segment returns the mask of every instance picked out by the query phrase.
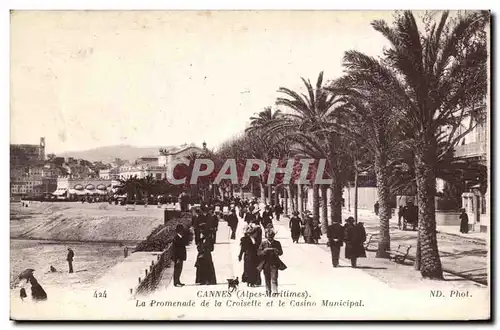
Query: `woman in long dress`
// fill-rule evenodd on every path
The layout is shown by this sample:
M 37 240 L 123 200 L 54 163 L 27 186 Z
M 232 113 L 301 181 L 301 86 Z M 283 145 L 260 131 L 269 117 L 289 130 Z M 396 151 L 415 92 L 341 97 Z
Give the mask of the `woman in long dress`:
M 240 252 L 238 258 L 239 261 L 244 260 L 244 268 L 242 278 L 242 282 L 247 283 L 247 286 L 253 287 L 259 284 L 260 277 L 257 268 L 259 261 L 257 254 L 258 248 L 255 238 L 251 236 L 253 230 L 250 226 L 246 231 L 244 237 L 241 238 L 240 247 Z
M 36 301 L 42 301 L 47 300 L 47 295 L 43 288 L 42 287 L 38 282 L 34 276 L 29 277 L 29 279 L 31 286 L 31 295 L 33 300 Z
M 211 253 L 213 250 L 213 245 L 207 237 L 202 237 L 197 247 L 198 251 L 197 259 L 195 265 L 196 269 L 196 279 L 194 283 L 204 285 L 210 285 L 217 284 L 215 271 Z
M 298 216 L 298 212 L 294 211 L 293 214 L 292 218 L 290 219 L 289 226 L 291 232 L 291 236 L 293 243 L 298 243 L 298 241 L 300 237 L 302 225 L 302 221 Z

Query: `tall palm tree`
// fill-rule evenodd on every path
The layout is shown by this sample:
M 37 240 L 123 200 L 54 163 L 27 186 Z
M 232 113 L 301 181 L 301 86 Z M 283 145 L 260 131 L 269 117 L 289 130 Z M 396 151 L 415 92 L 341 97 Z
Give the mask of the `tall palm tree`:
M 355 150 L 352 154 L 354 158 L 354 165 L 356 178 L 358 173 L 358 159 L 363 154 L 373 154 L 377 183 L 377 191 L 379 206 L 380 232 L 376 257 L 387 258 L 390 247 L 390 226 L 389 221 L 391 217 L 390 198 L 391 194 L 389 180 L 389 161 L 391 154 L 399 144 L 401 140 L 398 135 L 397 122 L 398 116 L 395 108 L 382 97 L 378 95 L 376 90 L 371 89 L 371 85 L 366 83 L 366 73 L 350 68 L 348 61 L 346 75 L 335 82 L 331 90 L 338 93 L 345 93 L 345 106 L 349 111 L 351 122 L 343 127 L 347 136 L 352 137 Z M 357 210 L 357 198 L 355 198 L 355 213 Z
M 309 80 L 302 78 L 308 94 L 300 94 L 288 88 L 280 87 L 277 91 L 284 96 L 277 98 L 276 104 L 291 111 L 283 114 L 283 118 L 276 121 L 271 131 L 278 130 L 298 145 L 297 150 L 304 154 L 317 159 L 326 159 L 328 174 L 333 181 L 331 185 L 332 192 L 330 201 L 332 222 L 341 222 L 341 211 L 342 189 L 345 178 L 342 173 L 345 168 L 343 163 L 341 136 L 334 132 L 329 132 L 325 130 L 329 123 L 338 121 L 340 117 L 335 107 L 340 101 L 338 97 L 324 89 L 323 78 L 323 73 L 321 71 L 314 87 Z M 326 230 L 327 222 L 322 224 L 322 229 Z M 319 208 L 318 203 L 313 201 L 315 208 Z M 319 215 L 319 210 L 314 210 L 315 215 Z M 315 192 L 313 196 L 319 197 Z
M 396 13 L 393 26 L 389 26 L 385 21 L 373 21 L 372 26 L 390 42 L 390 47 L 385 50 L 383 61 L 379 61 L 356 51 L 346 52 L 345 61 L 350 69 L 370 73 L 367 83 L 371 85 L 400 111 L 402 119 L 398 126 L 404 138 L 413 151 L 417 188 L 417 201 L 419 212 L 419 240 L 418 247 L 421 275 L 426 278 L 443 279 L 442 268 L 437 245 L 435 212 L 436 172 L 439 142 L 446 141 L 449 149 L 453 149 L 457 142 L 474 128 L 473 126 L 459 134 L 458 129 L 466 117 L 473 117 L 485 108 L 485 99 L 487 91 L 487 48 L 486 27 L 488 23 L 488 15 L 483 12 L 459 12 L 450 17 L 450 12 L 443 12 L 436 23 L 430 13 L 424 17 L 424 30 L 419 31 L 416 19 L 411 11 Z

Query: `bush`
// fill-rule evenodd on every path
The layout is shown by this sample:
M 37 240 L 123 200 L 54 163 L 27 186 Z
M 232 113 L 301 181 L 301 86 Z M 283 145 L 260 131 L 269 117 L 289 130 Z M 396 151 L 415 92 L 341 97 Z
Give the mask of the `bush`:
M 189 244 L 193 239 L 193 234 L 190 229 L 191 218 L 187 216 L 183 216 L 183 217 L 171 219 L 166 225 L 160 225 L 156 227 L 146 239 L 138 244 L 135 251 L 148 251 L 146 252 L 155 251 L 163 251 L 173 239 L 175 235 L 175 229 L 179 223 L 184 226 L 185 230 L 184 236 Z

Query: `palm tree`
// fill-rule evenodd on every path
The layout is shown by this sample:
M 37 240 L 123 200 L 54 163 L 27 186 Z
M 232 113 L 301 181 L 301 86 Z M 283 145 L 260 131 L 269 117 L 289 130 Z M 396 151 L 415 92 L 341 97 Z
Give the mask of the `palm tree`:
M 387 258 L 390 247 L 390 226 L 389 221 L 391 216 L 389 174 L 389 161 L 391 154 L 400 142 L 396 122 L 398 117 L 395 109 L 374 91 L 366 81 L 365 72 L 352 70 L 347 62 L 346 75 L 335 82 L 331 90 L 338 93 L 345 93 L 345 107 L 350 110 L 350 123 L 344 126 L 347 135 L 352 138 L 355 151 L 353 153 L 356 182 L 359 171 L 359 160 L 362 156 L 371 154 L 374 159 L 374 165 L 377 182 L 377 191 L 379 206 L 380 232 L 376 257 Z M 357 221 L 357 197 L 355 197 L 355 218 Z
M 334 132 L 325 131 L 328 124 L 342 119 L 336 109 L 336 105 L 340 102 L 339 98 L 323 88 L 323 72 L 321 72 L 314 87 L 309 80 L 301 78 L 307 90 L 307 94 L 300 94 L 288 88 L 280 87 L 277 91 L 285 96 L 277 98 L 276 104 L 285 107 L 292 112 L 284 113 L 283 118 L 276 121 L 271 131 L 281 131 L 285 137 L 297 144 L 295 149 L 299 152 L 310 157 L 318 159 L 327 159 L 327 171 L 332 181 L 331 187 L 332 191 L 330 202 L 332 215 L 331 219 L 335 222 L 341 222 L 341 210 L 342 188 L 345 178 L 341 171 L 346 169 L 343 162 L 344 158 L 341 151 L 341 136 Z M 322 230 L 326 231 L 326 219 L 322 226 Z M 319 203 L 313 202 L 316 209 Z M 320 210 L 314 210 L 317 216 Z M 314 192 L 315 197 L 319 196 Z
M 433 21 L 431 13 L 424 16 L 424 31 L 419 31 L 415 17 L 410 10 L 396 14 L 393 26 L 389 27 L 385 21 L 373 21 L 372 26 L 390 42 L 390 47 L 385 50 L 383 61 L 379 61 L 356 51 L 347 52 L 345 58 L 348 67 L 357 71 L 369 73 L 366 82 L 382 95 L 401 112 L 398 127 L 414 154 L 414 163 L 417 187 L 417 202 L 419 210 L 419 242 L 417 247 L 421 273 L 424 278 L 443 279 L 442 268 L 437 245 L 435 210 L 436 180 L 436 167 L 438 163 L 438 144 L 442 141 L 446 142 L 448 150 L 453 149 L 457 142 L 472 130 L 473 126 L 459 134 L 458 128 L 466 118 L 475 116 L 485 108 L 485 99 L 487 91 L 487 41 L 485 28 L 488 23 L 488 14 L 483 12 L 458 12 L 450 19 L 450 12 L 443 12 L 437 23 Z

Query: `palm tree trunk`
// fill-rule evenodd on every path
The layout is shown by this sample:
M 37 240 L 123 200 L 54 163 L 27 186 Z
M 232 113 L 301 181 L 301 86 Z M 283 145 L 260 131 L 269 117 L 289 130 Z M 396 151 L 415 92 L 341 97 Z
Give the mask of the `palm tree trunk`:
M 269 204 L 271 204 L 272 198 L 272 184 L 269 184 L 268 187 L 268 194 Z
M 301 184 L 297 184 L 297 201 L 299 214 L 302 215 L 304 211 L 303 204 L 302 187 L 302 185 Z
M 321 187 L 321 229 L 323 234 L 327 233 L 328 221 L 328 215 L 327 194 L 327 186 L 323 185 Z
M 319 225 L 319 214 L 320 202 L 319 189 L 319 185 L 317 184 L 313 184 L 313 194 L 312 198 L 313 210 L 313 225 Z
M 432 141 L 424 140 L 415 150 L 415 167 L 417 187 L 418 223 L 420 250 L 421 274 L 424 278 L 439 279 L 443 279 L 442 267 L 438 249 L 436 233 L 435 205 L 436 185 L 436 179 L 434 170 L 436 161 L 435 160 L 436 150 L 435 145 Z
M 284 193 L 284 215 L 288 215 L 289 213 L 289 185 L 286 185 L 284 188 L 283 195 Z
M 266 198 L 265 187 L 262 181 L 262 178 L 259 182 L 260 186 L 260 195 L 261 201 L 262 203 L 266 203 Z
M 341 223 L 342 221 L 342 210 L 341 206 L 342 192 L 342 185 L 336 176 L 331 184 L 330 206 L 331 208 L 331 219 L 332 223 L 335 222 Z
M 358 221 L 358 171 L 356 167 L 355 171 L 354 186 L 354 218 L 356 224 Z
M 243 187 L 240 183 L 240 198 L 244 199 L 242 198 L 244 198 L 244 194 Z
M 379 205 L 379 209 L 380 223 L 378 249 L 376 255 L 377 258 L 387 258 L 388 256 L 387 250 L 390 250 L 390 226 L 389 222 L 391 214 L 390 204 L 390 194 L 388 182 L 387 165 L 387 158 L 384 152 L 379 152 L 375 157 L 375 168 L 377 184 L 377 190 Z

